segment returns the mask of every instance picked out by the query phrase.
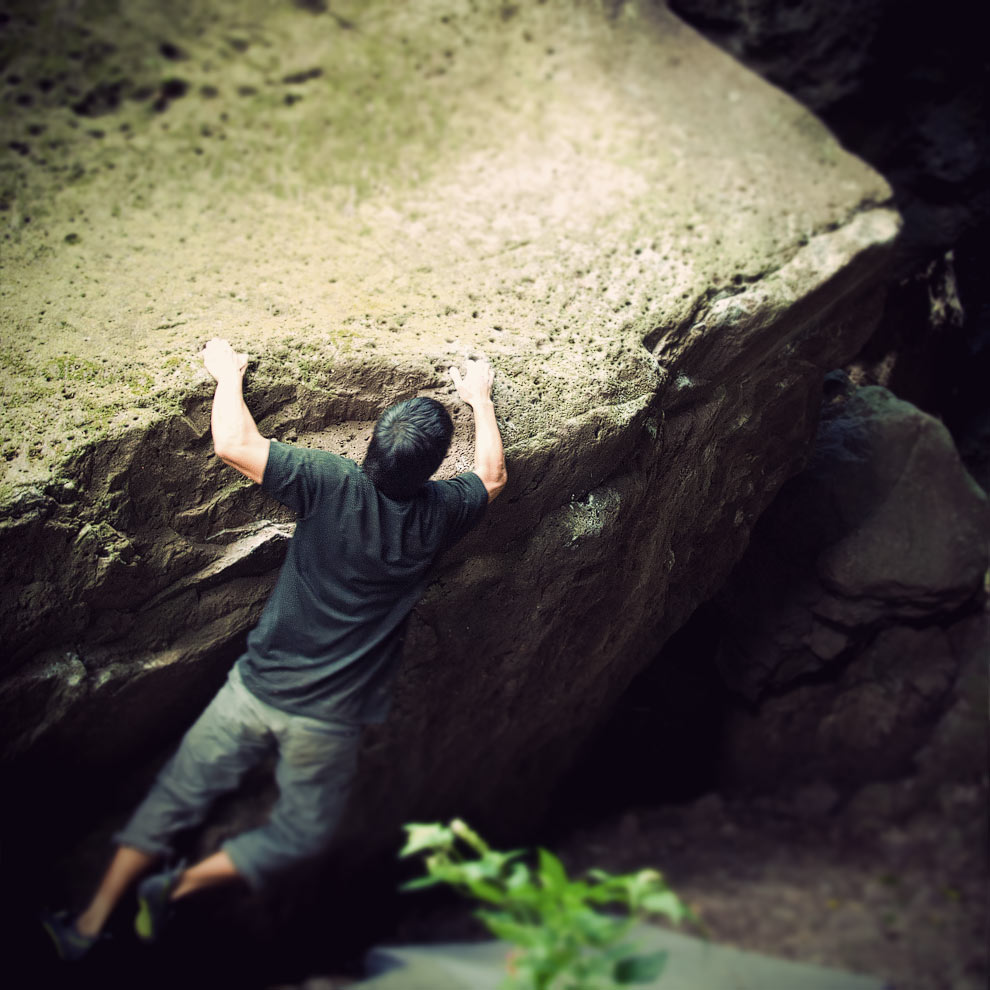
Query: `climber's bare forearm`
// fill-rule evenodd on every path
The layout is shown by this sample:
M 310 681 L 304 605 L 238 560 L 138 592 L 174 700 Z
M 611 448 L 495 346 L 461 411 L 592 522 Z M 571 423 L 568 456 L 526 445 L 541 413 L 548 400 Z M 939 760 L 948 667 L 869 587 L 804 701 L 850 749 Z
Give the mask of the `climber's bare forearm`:
M 209 342 L 203 352 L 204 364 L 217 383 L 211 414 L 211 427 L 216 455 L 256 483 L 261 483 L 268 458 L 270 441 L 262 436 L 243 398 L 243 376 L 247 361 L 246 355 L 235 353 L 227 341 L 217 339 Z
M 475 463 L 474 470 L 485 486 L 489 503 L 498 496 L 507 482 L 507 476 L 502 438 L 497 423 L 491 398 L 494 372 L 486 360 L 468 360 L 465 364 L 466 372 L 462 375 L 458 368 L 452 366 L 449 371 L 460 398 L 471 406 L 475 422 Z
M 475 472 L 480 477 L 486 488 L 490 502 L 500 494 L 508 480 L 504 456 L 504 447 L 496 419 L 493 402 L 489 399 L 480 399 L 472 404 L 475 420 Z

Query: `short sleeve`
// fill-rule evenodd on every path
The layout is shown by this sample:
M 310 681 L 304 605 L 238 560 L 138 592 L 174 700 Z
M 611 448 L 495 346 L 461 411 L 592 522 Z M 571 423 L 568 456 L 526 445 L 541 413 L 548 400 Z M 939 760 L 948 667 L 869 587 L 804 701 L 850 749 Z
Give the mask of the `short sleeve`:
M 268 459 L 262 481 L 262 489 L 303 518 L 310 514 L 330 487 L 340 482 L 344 473 L 343 459 L 329 452 L 298 447 L 272 440 Z
M 479 476 L 473 472 L 466 472 L 450 480 L 433 482 L 443 502 L 444 534 L 441 543 L 441 548 L 449 547 L 460 539 L 482 519 L 488 503 L 488 492 Z

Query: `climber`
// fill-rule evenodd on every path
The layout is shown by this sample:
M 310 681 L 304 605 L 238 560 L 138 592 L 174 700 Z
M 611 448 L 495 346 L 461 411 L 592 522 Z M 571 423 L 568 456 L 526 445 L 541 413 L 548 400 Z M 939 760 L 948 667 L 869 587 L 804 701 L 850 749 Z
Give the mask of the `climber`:
M 332 453 L 299 447 L 262 437 L 244 401 L 241 388 L 248 359 L 224 340 L 212 339 L 201 353 L 206 368 L 216 381 L 211 423 L 215 454 L 295 512 L 298 522 L 273 592 L 224 686 L 192 727 L 136 812 L 115 838 L 118 848 L 88 906 L 77 916 L 62 912 L 41 919 L 62 959 L 79 959 L 95 944 L 119 899 L 139 880 L 136 933 L 147 942 L 158 938 L 174 901 L 203 888 L 238 880 L 260 890 L 286 869 L 325 850 L 342 811 L 355 768 L 361 725 L 384 720 L 407 616 L 424 591 L 433 559 L 479 521 L 487 505 L 507 483 L 502 442 L 491 399 L 492 369 L 483 361 L 467 361 L 465 374 L 449 369 L 458 395 L 474 410 L 475 468 L 447 481 L 428 481 L 448 451 L 454 425 L 438 401 L 420 396 L 388 408 L 377 421 L 362 465 Z M 182 862 L 145 877 L 152 868 L 171 857 L 173 835 L 201 822 L 214 798 L 236 788 L 245 771 L 275 748 L 279 797 L 266 824 L 228 839 L 219 850 L 189 868 Z

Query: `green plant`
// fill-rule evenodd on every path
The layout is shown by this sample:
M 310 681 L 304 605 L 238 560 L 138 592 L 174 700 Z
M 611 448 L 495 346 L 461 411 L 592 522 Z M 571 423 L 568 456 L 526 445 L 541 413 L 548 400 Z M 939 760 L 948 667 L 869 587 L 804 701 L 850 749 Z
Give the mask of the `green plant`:
M 666 953 L 639 954 L 633 944 L 624 940 L 634 923 L 649 916 L 661 916 L 677 924 L 695 919 L 691 911 L 667 885 L 659 872 L 648 869 L 624 875 L 612 875 L 603 870 L 589 870 L 584 880 L 569 878 L 561 861 L 547 849 L 538 849 L 534 866 L 526 863 L 527 851 L 497 852 L 460 819 L 448 824 L 406 824 L 407 840 L 400 856 L 424 855 L 427 874 L 403 885 L 407 891 L 445 883 L 487 905 L 474 913 L 495 936 L 515 944 L 502 990 L 605 990 L 635 983 L 649 983 L 658 978 L 666 962 Z

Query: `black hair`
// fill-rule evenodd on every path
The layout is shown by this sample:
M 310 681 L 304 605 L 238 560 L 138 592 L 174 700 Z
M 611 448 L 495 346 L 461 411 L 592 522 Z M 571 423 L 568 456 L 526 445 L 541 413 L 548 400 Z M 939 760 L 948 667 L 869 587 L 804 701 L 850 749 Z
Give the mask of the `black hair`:
M 376 422 L 362 466 L 365 472 L 380 491 L 390 498 L 401 499 L 410 498 L 430 477 L 440 465 L 449 447 L 453 431 L 453 424 L 447 410 L 436 400 L 424 397 L 416 397 L 389 407 Z

